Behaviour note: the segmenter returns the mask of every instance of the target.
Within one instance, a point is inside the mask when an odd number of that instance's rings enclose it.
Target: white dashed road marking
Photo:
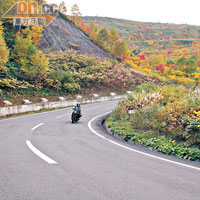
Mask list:
[[[37,125],[30,130],[33,131],[40,127],[41,126],[45,124],[43,123],[41,123]]]
[[[30,150],[39,157],[43,160],[49,164],[59,164],[57,162],[47,156],[41,152],[35,147],[32,145],[30,141],[26,141],[26,143]]]

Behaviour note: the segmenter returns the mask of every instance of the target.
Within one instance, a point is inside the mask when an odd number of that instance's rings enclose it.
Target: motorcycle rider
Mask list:
[[[77,111],[77,112],[79,116],[78,115],[79,118],[82,117],[81,111],[81,107],[79,101],[76,105],[76,106],[73,107],[73,110],[76,111]]]

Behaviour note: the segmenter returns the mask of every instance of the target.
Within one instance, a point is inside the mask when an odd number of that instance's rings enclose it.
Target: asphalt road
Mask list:
[[[150,151],[142,147],[131,145],[107,135],[103,129],[99,125],[102,117],[96,117],[112,110],[116,105],[118,101],[112,101],[82,106],[83,117],[78,124],[71,124],[70,118],[71,108],[50,112],[15,118],[0,120],[0,200],[200,200],[200,164],[191,162],[179,160],[179,159]]]

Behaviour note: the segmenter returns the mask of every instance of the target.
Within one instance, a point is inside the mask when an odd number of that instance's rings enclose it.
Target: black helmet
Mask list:
[[[76,106],[80,107],[80,103],[78,102]]]

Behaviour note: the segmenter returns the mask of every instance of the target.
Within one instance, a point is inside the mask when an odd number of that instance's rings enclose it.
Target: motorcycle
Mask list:
[[[75,109],[72,113],[71,117],[72,123],[77,123],[80,119],[82,115],[77,111]]]

